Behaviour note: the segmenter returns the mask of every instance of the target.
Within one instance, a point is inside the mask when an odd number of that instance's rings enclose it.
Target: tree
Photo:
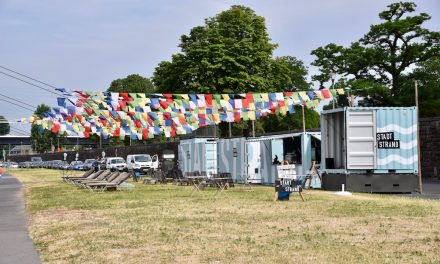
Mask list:
[[[10,133],[10,127],[9,123],[5,118],[4,116],[0,116],[0,136],[2,135],[6,135]]]
[[[272,87],[274,82],[269,80],[272,60],[272,53],[277,45],[271,43],[266,28],[264,18],[255,14],[252,9],[242,6],[233,6],[228,10],[224,11],[214,17],[205,20],[205,25],[195,27],[191,30],[189,35],[183,35],[179,46],[182,52],[172,56],[171,62],[163,61],[156,67],[152,80],[161,91],[177,93],[233,93],[253,91],[265,91]]]
[[[119,92],[140,93],[155,93],[156,89],[154,85],[150,80],[150,79],[143,77],[137,74],[132,74],[125,77],[127,78],[117,79],[113,81],[108,89],[108,91],[113,92]]]
[[[59,140],[64,141],[64,136],[59,135],[55,133],[53,133],[49,130],[41,130],[38,125],[31,125],[31,134],[30,138],[32,147],[33,150],[39,153],[44,153],[52,149],[51,143],[54,144]],[[37,108],[34,113],[39,119],[43,118],[45,112],[49,112],[51,109],[50,107],[44,104],[42,104],[37,106]]]
[[[267,116],[262,119],[263,123],[264,130],[267,132],[288,131],[297,130],[303,130],[302,115],[302,106],[295,106],[295,114],[289,114],[284,116],[280,114],[273,115]],[[318,113],[312,109],[304,108],[305,123],[306,129],[319,128],[320,124],[320,117]]]
[[[320,69],[321,73],[311,79],[320,82],[321,87],[324,82],[330,81],[334,84],[336,74],[345,79],[347,84],[359,88],[358,94],[367,97],[378,104],[385,105],[398,105],[400,101],[395,99],[401,94],[406,77],[405,72],[409,71],[415,64],[424,62],[433,57],[440,55],[440,32],[434,32],[422,27],[422,24],[431,18],[428,14],[422,13],[412,16],[408,14],[415,12],[416,4],[409,2],[401,2],[388,5],[388,9],[378,14],[384,22],[370,27],[370,31],[359,40],[353,43],[347,48],[332,43],[314,50],[310,53],[316,56],[316,60],[312,64]],[[385,89],[389,91],[384,93]]]
[[[303,62],[292,56],[281,56],[283,57],[278,57],[272,60],[270,73],[269,80],[273,80],[272,87],[275,91],[279,91],[280,89],[292,91],[293,90],[310,90],[311,84],[307,80],[308,71]]]
[[[400,103],[403,105],[411,106],[415,105],[415,81],[417,81],[419,93],[419,109],[421,117],[431,117],[440,116],[440,108],[438,107],[440,104],[440,59],[436,57],[425,62],[419,63],[412,73],[405,76],[404,82],[401,94],[399,96]]]

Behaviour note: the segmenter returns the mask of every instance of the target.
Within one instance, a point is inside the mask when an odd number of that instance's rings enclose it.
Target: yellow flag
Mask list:
[[[307,92],[301,91],[303,92],[299,92],[299,95],[303,101],[309,101],[310,100],[306,93]]]
[[[257,119],[256,118],[255,111],[249,111],[248,113],[249,119],[253,121]]]

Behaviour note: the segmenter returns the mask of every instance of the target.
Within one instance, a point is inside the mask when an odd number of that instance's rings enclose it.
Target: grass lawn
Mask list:
[[[12,171],[24,184],[31,235],[45,263],[272,263],[440,263],[440,201],[436,201],[387,195],[355,194],[349,198],[336,196],[330,192],[306,190],[304,194],[306,202],[302,202],[296,194],[290,201],[273,202],[274,189],[270,187],[258,186],[249,191],[239,185],[219,194],[214,190],[208,190],[191,195],[192,187],[170,185],[144,185],[137,182],[134,190],[102,193],[93,193],[62,182],[59,171],[40,169],[22,169]]]

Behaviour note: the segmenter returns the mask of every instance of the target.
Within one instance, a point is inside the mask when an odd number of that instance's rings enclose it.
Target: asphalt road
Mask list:
[[[0,264],[36,264],[41,263],[38,251],[29,236],[27,226],[27,220],[24,203],[24,200],[20,182],[13,175],[4,174],[0,179]]]
[[[419,198],[430,199],[440,199],[440,180],[432,178],[433,179],[424,179],[423,181],[422,188],[423,192],[422,194],[416,193],[406,194],[403,196],[421,197]]]

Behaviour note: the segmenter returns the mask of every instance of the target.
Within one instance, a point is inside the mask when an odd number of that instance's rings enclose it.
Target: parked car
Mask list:
[[[127,158],[127,170],[141,173],[145,173],[150,170],[157,170],[159,166],[158,158],[157,154],[152,157],[148,154],[137,154],[133,155],[128,155]]]
[[[70,165],[70,169],[73,170],[83,170],[84,163],[81,161],[72,161]]]
[[[105,159],[105,165],[104,163],[105,168],[113,171],[119,170],[117,171],[128,171],[127,166],[127,165],[124,159],[120,157],[110,157]]]
[[[6,162],[4,165],[4,167],[9,168],[18,168],[18,163],[16,162]]]
[[[86,159],[83,165],[83,170],[90,170],[92,168],[93,164],[95,161],[95,159]]]
[[[31,157],[31,168],[39,168],[43,162],[42,158],[40,157]]]
[[[58,169],[65,170],[69,170],[70,168],[70,164],[66,161],[62,161],[60,164],[59,162]]]
[[[53,169],[58,169],[62,162],[61,160],[52,160],[50,163],[48,168]]]
[[[31,166],[31,162],[20,162],[18,165],[19,168],[30,168]]]

